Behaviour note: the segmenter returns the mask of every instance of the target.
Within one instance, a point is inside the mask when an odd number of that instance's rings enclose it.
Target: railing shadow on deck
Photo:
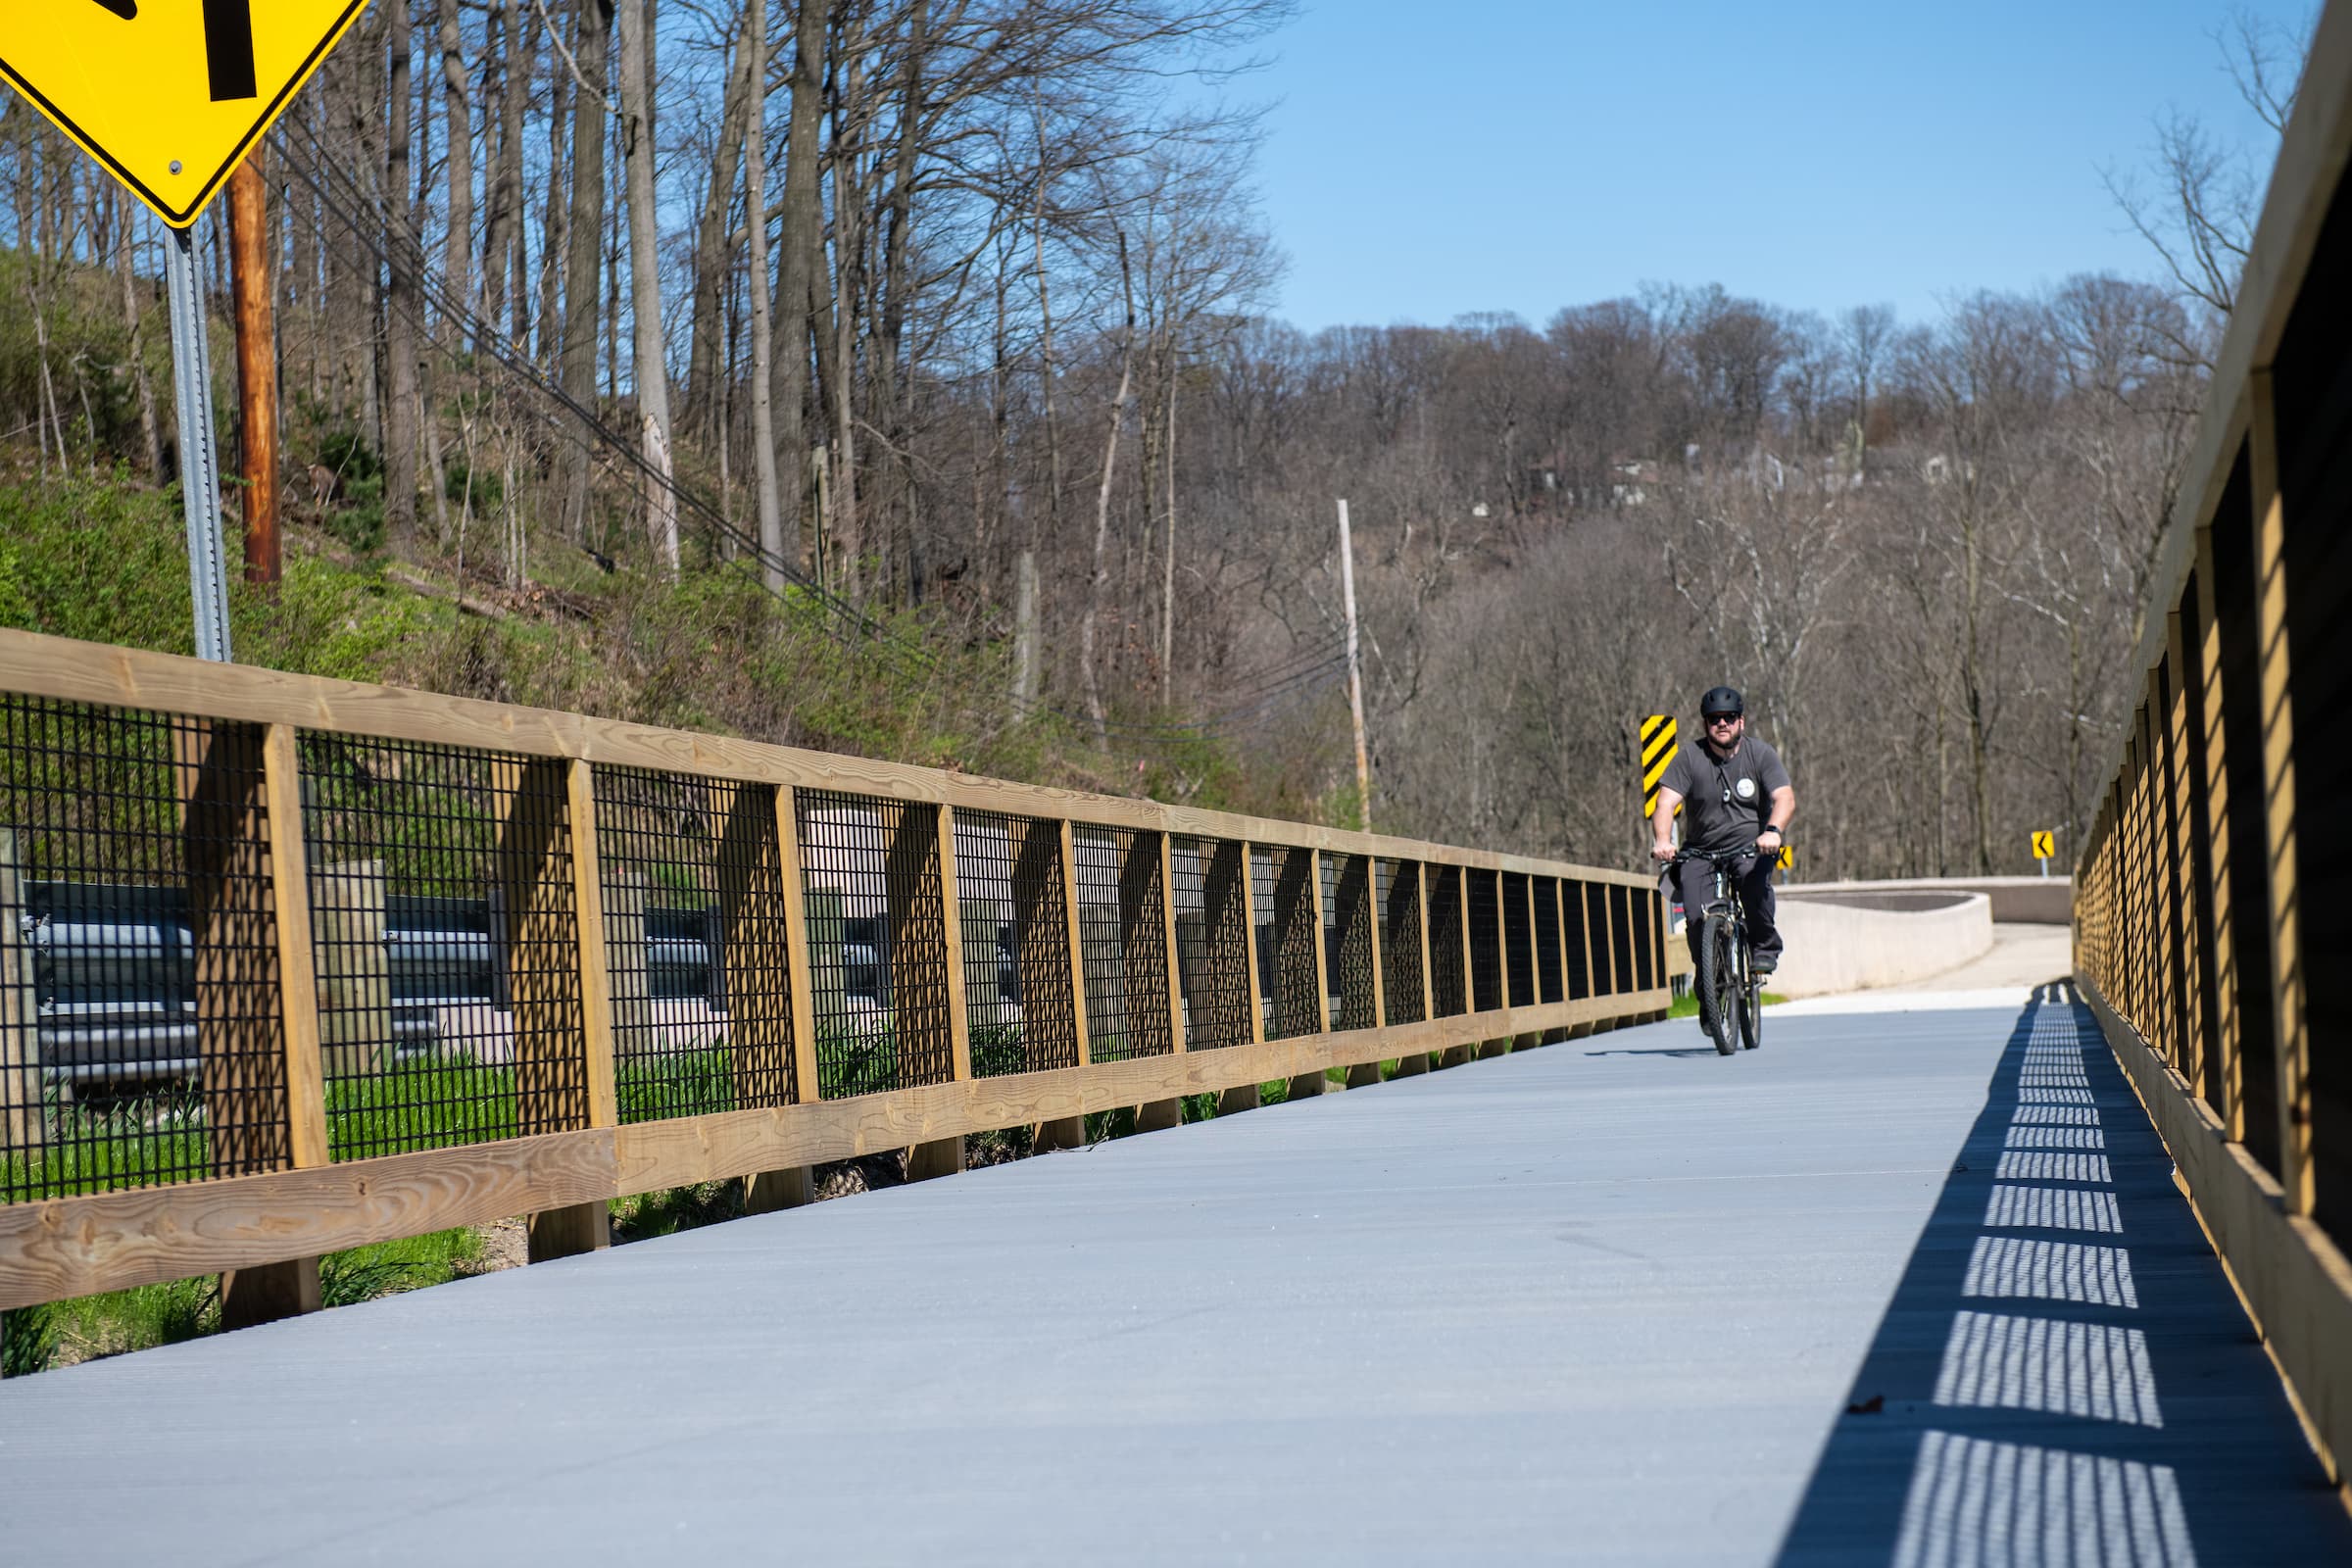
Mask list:
[[[1816,1467],[1777,1559],[1786,1568],[1825,1563],[1916,1565],[2286,1563],[2352,1562],[2352,1530],[2190,1208],[2173,1184],[2171,1160],[2086,1008],[2064,983],[2042,989],[2024,1010]]]

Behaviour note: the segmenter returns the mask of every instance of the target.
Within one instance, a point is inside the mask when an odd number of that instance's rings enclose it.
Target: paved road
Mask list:
[[[2078,1010],[2043,1006],[1786,1018],[1756,1054],[1718,1059],[1688,1021],[1621,1032],[1371,1089],[753,1220],[9,1384],[0,1393],[8,1562],[316,1563],[450,1561],[1141,1562],[2217,1563],[2352,1562],[2352,1538],[2126,1086]]]

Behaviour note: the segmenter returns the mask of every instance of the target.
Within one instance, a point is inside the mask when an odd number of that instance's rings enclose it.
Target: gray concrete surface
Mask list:
[[[2119,1074],[2082,1049],[2075,1010],[2049,1007],[2030,1040],[2015,1007],[1774,1021],[1762,1052],[1719,1059],[1687,1019],[481,1279],[0,1386],[0,1470],[11,1490],[0,1553],[10,1563],[1051,1562],[2188,1563],[2352,1561],[2351,1535]]]

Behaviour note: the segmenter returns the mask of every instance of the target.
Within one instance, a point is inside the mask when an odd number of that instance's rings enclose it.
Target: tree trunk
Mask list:
[[[385,316],[386,368],[383,399],[385,508],[386,530],[397,547],[413,554],[416,541],[416,506],[417,385],[419,290],[415,270],[416,238],[411,219],[413,92],[411,86],[413,28],[408,5],[387,7],[390,57],[385,95],[388,118],[384,200],[394,223]]]
[[[924,70],[929,43],[927,0],[914,0],[909,13],[891,184],[883,220],[878,332],[873,353],[879,422],[890,438],[887,460],[898,480],[902,533],[897,554],[905,561],[907,603],[920,604],[924,593],[923,568],[915,520],[914,471],[906,451],[906,433],[909,424],[902,368],[910,278],[912,199],[917,172],[924,106]]]
[[[784,491],[785,524],[797,540],[805,531],[804,558],[813,571],[819,564],[821,515],[811,511],[809,527],[801,526],[808,485],[808,399],[811,343],[810,296],[815,265],[822,257],[823,218],[818,198],[820,112],[826,34],[823,0],[800,0],[795,11],[795,56],[791,74],[780,253],[776,277],[771,405],[778,422],[779,466],[789,488]]]
[[[595,407],[605,176],[604,159],[607,106],[608,41],[613,12],[607,0],[578,0],[574,58],[581,79],[572,87],[571,176],[564,290],[560,377],[564,394],[584,408]],[[566,448],[565,529],[575,539],[587,538],[591,459],[583,436]]]
[[[719,390],[725,372],[731,335],[724,323],[726,289],[733,270],[728,219],[737,182],[739,153],[745,155],[746,93],[751,86],[740,70],[729,73],[724,85],[716,155],[698,226],[694,258],[694,291],[691,309],[688,375],[681,393],[680,424],[688,434],[710,440],[718,435],[722,400]],[[749,0],[746,25],[764,28],[764,0]],[[747,223],[759,223],[762,217],[756,205],[747,205]]]
[[[450,298],[471,313],[478,304],[472,267],[472,232],[474,217],[471,97],[465,65],[461,11],[458,0],[440,0],[439,31],[446,151],[447,220],[443,266]],[[465,328],[459,326],[458,346],[466,347]]]
[[[1080,647],[1081,678],[1088,712],[1099,746],[1107,744],[1106,716],[1097,662],[1098,626],[1109,578],[1107,552],[1110,500],[1121,429],[1132,386],[1135,322],[1132,282],[1124,234],[1118,242],[1125,300],[1125,318],[1120,346],[1120,378],[1110,413],[1103,464],[1098,489],[1096,528],[1086,614],[1081,626]]]
[[[769,306],[765,189],[767,39],[764,0],[752,0],[745,26],[744,76],[747,83],[745,155],[752,365],[751,383],[753,439],[762,574],[771,590],[783,591],[786,542],[780,502],[771,387],[772,330]]]
[[[148,471],[159,485],[164,482],[163,450],[155,397],[146,368],[142,344],[142,318],[133,255],[134,226],[139,220],[138,210],[125,194],[116,198],[118,220],[117,252],[118,271],[138,405],[142,442]]]
[[[1173,612],[1176,549],[1176,422],[1177,379],[1172,353],[1166,392],[1166,430],[1163,452],[1165,474],[1165,525],[1162,581],[1162,620],[1160,646],[1162,707],[1172,706]]]
[[[563,173],[565,164],[566,133],[573,123],[575,84],[567,68],[553,71],[548,124],[548,167],[538,278],[536,361],[560,380],[563,355],[562,311],[563,265],[569,259],[568,197]],[[561,55],[562,41],[549,19],[550,51]],[[557,470],[559,477],[568,471],[559,456]]]
[[[634,323],[634,372],[644,455],[658,479],[648,492],[647,526],[667,574],[674,579],[680,567],[676,496],[672,489],[671,433],[660,283],[654,164],[654,121],[651,88],[654,0],[619,0],[620,77],[623,102],[623,151]]]

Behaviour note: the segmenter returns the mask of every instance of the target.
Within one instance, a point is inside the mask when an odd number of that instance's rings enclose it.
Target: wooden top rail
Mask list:
[[[1652,888],[1655,872],[1628,871],[1014,782],[546,710],[278,671],[0,629],[0,689],[28,696],[390,740],[419,742],[864,795],[1027,816],[1065,817],[1096,824],[1610,883]]]

